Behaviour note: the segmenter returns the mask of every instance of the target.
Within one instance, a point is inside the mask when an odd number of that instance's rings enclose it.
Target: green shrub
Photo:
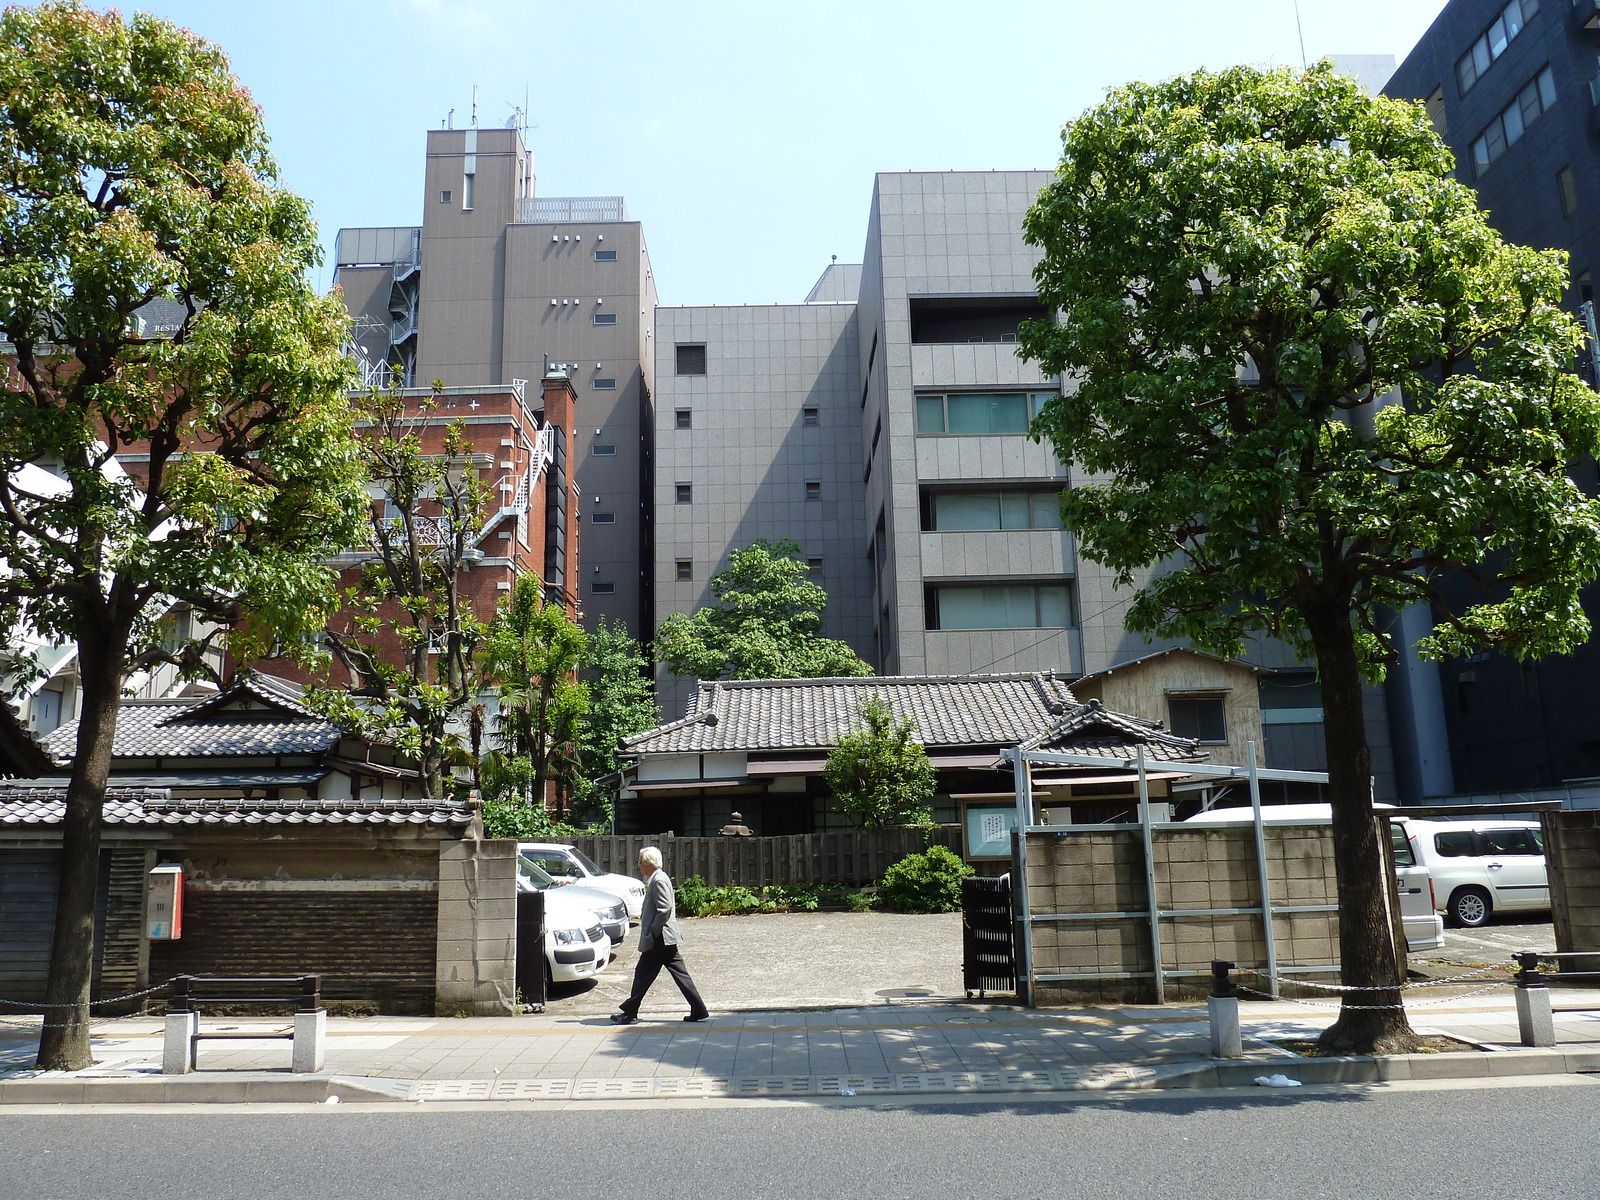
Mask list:
[[[864,913],[872,911],[878,901],[875,893],[867,890],[849,892],[844,898],[850,912]]]
[[[894,911],[923,913],[959,911],[961,900],[960,880],[974,871],[947,847],[934,845],[922,853],[908,856],[888,869],[880,885],[879,898],[884,907]]]
[[[677,908],[683,914],[698,917],[784,911],[815,911],[820,905],[820,889],[809,885],[776,885],[753,889],[737,885],[709,887],[700,876],[690,876],[677,885]]]

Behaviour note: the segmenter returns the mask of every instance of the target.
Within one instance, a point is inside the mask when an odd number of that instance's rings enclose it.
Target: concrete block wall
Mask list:
[[[1557,951],[1562,952],[1600,951],[1600,811],[1561,811],[1542,815]],[[1600,959],[1580,964],[1587,969],[1600,968]]]
[[[1108,914],[1097,919],[1032,924],[1033,974],[1134,974],[1152,969],[1142,842],[1138,830],[1084,829],[1028,835],[1026,880],[1031,915]],[[1208,910],[1261,907],[1261,892],[1252,831],[1246,828],[1163,829],[1153,831],[1151,857],[1160,923],[1162,971],[1192,973],[1192,979],[1168,979],[1168,996],[1203,991],[1213,959],[1225,959],[1246,968],[1266,966],[1266,941],[1260,913],[1215,913]],[[1268,888],[1273,905],[1315,905],[1335,902],[1331,836],[1325,828],[1269,827],[1266,831]],[[1279,967],[1331,967],[1337,956],[1337,913],[1275,913],[1273,927]],[[1155,991],[1148,977],[1046,982],[1033,987],[1034,1003],[1045,1006],[1089,998],[1145,1002]]]
[[[450,1016],[494,1016],[516,1012],[516,841],[466,839],[440,843],[435,1013]]]

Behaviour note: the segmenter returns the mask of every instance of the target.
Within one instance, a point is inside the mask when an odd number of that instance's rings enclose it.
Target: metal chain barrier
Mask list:
[[[1451,977],[1402,982],[1390,985],[1344,985],[1276,976],[1253,968],[1240,971],[1277,983],[1279,995],[1240,983],[1234,985],[1240,990],[1265,999],[1322,1009],[1361,1011],[1384,1011],[1403,1010],[1408,1006],[1404,1000],[1397,1004],[1354,1004],[1285,996],[1281,994],[1285,986],[1315,989],[1338,994],[1381,992],[1405,992],[1480,979],[1488,974],[1506,970],[1502,964],[1491,964]],[[1446,1003],[1496,991],[1502,986],[1515,986],[1514,977],[1491,981],[1490,986],[1428,1000],[1410,1000],[1411,1007]]]
[[[87,1008],[92,1009],[143,998],[169,989],[170,981],[164,981],[137,992],[87,1002]],[[11,1028],[33,1030],[71,1027],[72,1023],[34,1022],[22,1022],[0,1019],[0,1026]],[[79,1006],[72,1004],[50,1004],[39,1002],[26,1002],[0,998],[0,1005],[7,1005],[18,1008],[54,1010],[72,1009]],[[95,1015],[91,1012],[92,1022],[99,1023],[144,1018],[149,1018],[152,1014],[142,1011],[116,1015]]]

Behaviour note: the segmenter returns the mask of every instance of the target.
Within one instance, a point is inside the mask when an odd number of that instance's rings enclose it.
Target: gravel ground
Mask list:
[[[962,998],[960,913],[914,915],[875,913],[796,913],[680,919],[685,963],[712,1011],[867,1005],[886,1003],[882,991],[896,989],[920,990],[937,999]],[[584,1015],[613,1011],[629,991],[636,954],[637,927],[618,948],[618,956],[597,981],[554,988],[546,1011],[560,1015]],[[681,1010],[682,999],[666,974],[661,975],[646,998],[645,1010]]]

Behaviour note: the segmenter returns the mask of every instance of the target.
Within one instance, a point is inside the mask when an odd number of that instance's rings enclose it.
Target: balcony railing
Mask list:
[[[597,196],[593,197],[526,197],[518,200],[516,222],[521,223],[608,222],[627,221],[624,198],[620,196]]]

